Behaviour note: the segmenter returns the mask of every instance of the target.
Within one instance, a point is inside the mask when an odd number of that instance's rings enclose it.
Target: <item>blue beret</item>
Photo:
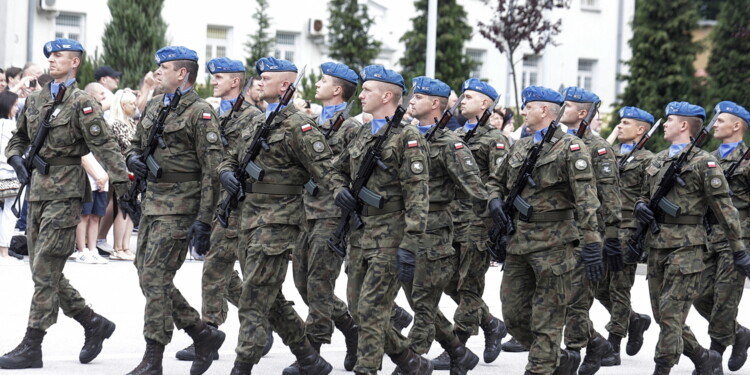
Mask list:
[[[322,73],[328,75],[342,79],[352,83],[357,86],[359,78],[356,72],[348,67],[347,65],[338,63],[331,62],[327,62],[320,65]]]
[[[667,116],[674,115],[692,117],[701,117],[704,121],[706,117],[706,111],[701,107],[684,101],[682,102],[672,102],[668,104],[665,111]]]
[[[448,98],[450,96],[451,90],[449,86],[443,82],[439,80],[424,76],[413,78],[412,83],[415,87],[414,94],[418,93],[433,96],[439,96]]]
[[[360,76],[363,82],[370,80],[374,80],[396,85],[401,87],[404,94],[406,93],[405,83],[403,77],[398,73],[392,70],[387,69],[380,65],[371,65],[366,67],[360,72]]]
[[[750,124],[750,112],[743,107],[733,102],[729,101],[722,101],[715,106],[714,113],[729,113],[738,117],[744,120],[748,126]]]
[[[462,92],[469,90],[475,91],[486,95],[491,98],[492,101],[496,100],[498,94],[494,88],[488,84],[476,78],[470,78],[463,83],[462,88]]]
[[[565,101],[569,101],[581,103],[600,103],[601,101],[597,95],[582,88],[576,87],[568,87],[564,92],[564,97]]]
[[[178,60],[188,60],[198,62],[198,56],[196,52],[192,50],[185,47],[179,46],[168,46],[160,49],[156,52],[155,57],[155,62],[158,67],[161,63]]]
[[[654,123],[654,117],[649,113],[639,108],[630,106],[627,106],[620,109],[619,115],[621,119],[628,118],[640,121],[649,122],[652,126]]]
[[[521,94],[522,98],[522,109],[528,102],[541,101],[548,102],[557,104],[562,105],[564,101],[563,96],[558,92],[548,88],[540,86],[529,86],[524,88]]]
[[[277,59],[273,57],[265,57],[260,59],[256,62],[255,67],[257,74],[259,75],[265,72],[298,72],[296,65],[289,61],[280,59]]]
[[[244,73],[245,69],[244,65],[241,61],[237,60],[232,60],[226,57],[222,57],[218,58],[214,58],[207,63],[207,67],[210,74],[223,73]]]
[[[71,39],[63,38],[59,38],[52,41],[46,43],[43,49],[44,56],[48,58],[53,52],[64,51],[78,51],[82,53],[84,52],[83,46],[77,41]]]

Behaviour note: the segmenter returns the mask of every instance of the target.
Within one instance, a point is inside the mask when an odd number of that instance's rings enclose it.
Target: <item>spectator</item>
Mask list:
[[[100,256],[96,248],[96,243],[100,218],[105,215],[107,206],[107,195],[109,179],[108,175],[97,161],[93,154],[89,153],[81,158],[81,163],[88,176],[89,182],[92,192],[91,196],[92,200],[88,202],[84,202],[81,217],[76,229],[76,244],[77,250],[69,257],[81,263],[92,264],[104,264],[109,263],[107,259]]]
[[[135,94],[137,98],[136,103],[138,113],[140,113],[144,110],[147,103],[154,95],[156,95],[155,91],[157,87],[153,72],[149,71],[144,77],[141,82],[141,86],[139,89],[139,94]]]
[[[18,82],[21,76],[22,70],[21,68],[11,66],[5,70],[5,74],[7,85],[8,90],[11,90]]]
[[[0,92],[4,92],[7,87],[7,84],[5,72],[4,70],[0,69]]]
[[[84,90],[96,100],[99,102],[102,107],[102,109],[105,113],[105,117],[107,117],[106,112],[110,110],[111,101],[108,100],[106,92],[106,88],[102,85],[96,82],[91,82],[85,86]]]
[[[100,84],[104,87],[111,92],[115,92],[118,88],[120,77],[122,76],[122,72],[115,71],[114,69],[108,66],[99,66],[95,71],[95,78],[96,82]]]
[[[0,91],[0,145],[1,149],[0,164],[0,187],[4,189],[0,193],[0,203],[2,207],[0,214],[0,265],[6,265],[21,264],[22,262],[8,254],[8,250],[13,233],[14,225],[16,219],[11,209],[18,189],[13,186],[20,186],[14,170],[11,166],[7,164],[7,159],[5,155],[5,149],[12,134],[16,127],[15,120],[17,112],[17,107],[18,95],[9,91]]]
[[[55,78],[48,74],[43,74],[39,76],[37,80],[39,86],[43,88],[46,85],[54,80],[54,79]]]
[[[508,139],[512,141],[512,134],[514,131],[513,118],[513,114],[512,109],[500,106],[496,106],[493,111],[493,113],[490,118],[490,124],[494,127],[501,130],[501,131]]]

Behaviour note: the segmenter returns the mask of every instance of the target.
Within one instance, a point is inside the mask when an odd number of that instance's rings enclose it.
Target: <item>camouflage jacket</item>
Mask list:
[[[240,108],[240,112],[232,116],[235,117],[228,120],[226,125],[222,128],[221,125],[229,115],[231,111],[227,111],[223,114],[219,116],[219,124],[220,134],[222,134],[228,143],[224,145],[225,149],[224,151],[235,148],[241,137],[241,130],[244,124],[245,125],[254,117],[262,113],[256,106],[244,101]]]
[[[704,245],[707,239],[706,230],[702,222],[702,218],[709,208],[713,211],[733,251],[740,251],[743,247],[741,241],[741,231],[737,209],[733,205],[729,195],[729,190],[721,167],[714,156],[701,149],[694,149],[682,171],[681,176],[685,183],[685,187],[677,183],[665,197],[681,208],[680,217],[692,216],[701,222],[697,224],[660,224],[661,229],[657,235],[648,234],[649,247],[660,248],[673,248]],[[669,165],[677,159],[679,154],[669,158],[668,149],[657,154],[646,169],[646,174],[638,201],[647,203],[657,189],[660,182]],[[657,217],[666,215],[655,212]]]
[[[595,183],[589,151],[583,141],[558,129],[551,143],[544,146],[542,153],[532,173],[536,187],[527,185],[521,195],[533,208],[534,213],[573,211],[575,219],[540,222],[525,222],[514,217],[517,232],[509,238],[508,252],[512,254],[524,254],[545,250],[581,240],[585,243],[601,243],[601,236],[598,227],[596,214],[600,206],[596,196]],[[533,137],[525,137],[516,142],[508,155],[495,173],[491,174],[487,186],[490,200],[494,198],[503,199],[510,191],[529,151],[533,145]]]
[[[109,127],[103,117],[100,105],[84,91],[78,89],[75,84],[66,91],[62,103],[56,108],[56,113],[51,120],[49,133],[38,154],[50,164],[49,174],[43,175],[35,168],[32,174],[31,185],[27,197],[28,201],[40,201],[70,198],[84,198],[91,195],[88,180],[80,162],[81,157],[91,152],[108,173],[112,184],[129,182],[123,157]],[[35,137],[47,111],[52,105],[53,101],[50,91],[50,84],[46,84],[42,90],[31,94],[26,100],[23,112],[19,116],[16,123],[17,128],[14,132],[5,151],[8,158],[15,155],[22,156]],[[73,161],[78,161],[77,165],[54,165],[57,158],[69,158]]]
[[[388,168],[387,172],[377,167],[365,187],[384,197],[386,205],[402,203],[405,209],[374,216],[362,216],[364,227],[359,230],[353,230],[350,234],[350,242],[352,246],[369,249],[376,248],[391,248],[400,247],[416,253],[426,230],[429,203],[428,199],[429,157],[425,139],[416,127],[403,124],[392,130],[384,145],[382,161]],[[336,167],[346,175],[350,181],[354,179],[368,150],[385,131],[385,125],[374,136],[369,121],[359,128],[355,137],[337,159]]]
[[[640,195],[641,189],[645,175],[645,170],[651,162],[654,156],[652,152],[646,149],[642,149],[634,152],[624,166],[620,171],[620,191],[622,199],[622,217],[621,228],[636,230],[639,224],[633,215],[633,210],[636,202]],[[626,155],[617,154],[618,164]]]
[[[142,198],[144,215],[196,215],[196,220],[211,224],[217,199],[218,183],[216,168],[220,161],[223,150],[217,118],[211,106],[198,96],[194,89],[183,95],[176,109],[169,113],[165,121],[163,137],[167,147],[163,149],[157,147],[153,156],[163,171],[163,179],[170,175],[196,174],[195,178],[191,181],[175,183],[159,181],[155,182],[149,181],[147,189]],[[155,97],[147,104],[128,151],[128,155],[141,153],[148,142],[148,138],[152,128],[155,124],[160,110],[163,106],[163,94]]]
[[[335,191],[345,185],[343,177],[332,169],[332,153],[322,134],[315,126],[314,121],[299,110],[293,105],[289,105],[280,111],[271,124],[272,128],[267,138],[269,151],[261,150],[254,162],[266,172],[260,185],[273,185],[270,190],[282,188],[298,189],[294,194],[247,193],[241,207],[242,215],[240,227],[245,230],[268,224],[278,224],[301,225],[304,218],[302,195],[303,186],[312,176],[320,187]],[[241,128],[242,139],[235,148],[229,149],[218,171],[235,171],[245,156],[247,148],[252,141],[255,133],[266,120],[265,114],[260,114],[252,118],[251,123]],[[259,183],[251,178],[246,183]]]
[[[746,230],[750,227],[750,190],[750,165],[747,161],[743,161],[735,171],[729,183],[729,188],[731,192],[731,199],[733,204],[739,213],[740,223],[740,227],[743,228],[741,238],[750,238],[750,231]],[[742,156],[745,145],[741,145],[733,150],[726,158],[722,158],[718,149],[711,153],[719,162],[722,169],[726,171]],[[713,224],[710,236],[710,243],[716,243],[726,241],[728,237],[721,226]]]
[[[337,218],[341,216],[341,211],[339,207],[335,205],[333,192],[322,185],[318,184],[318,192],[317,196],[313,196],[308,192],[303,193],[303,198],[305,209],[305,214],[307,219],[333,218]],[[333,154],[334,162],[337,157],[356,134],[356,132],[362,124],[352,116],[344,121],[338,131],[332,133],[327,140]],[[321,132],[324,136],[341,111],[337,111],[330,120],[324,124],[320,125],[317,118],[312,119]]]
[[[605,238],[619,238],[619,231],[621,220],[621,208],[622,204],[620,192],[620,179],[617,164],[616,156],[610,144],[600,136],[592,133],[591,128],[587,128],[582,138],[584,143],[589,150],[591,156],[592,166],[596,183],[597,197],[600,202],[600,208],[597,213],[600,233],[604,234]]]

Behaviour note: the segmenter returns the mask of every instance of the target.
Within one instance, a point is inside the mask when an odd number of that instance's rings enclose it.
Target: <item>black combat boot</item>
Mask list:
[[[434,370],[450,370],[451,360],[449,353],[447,351],[443,351],[440,355],[429,361],[432,363]],[[465,346],[472,333],[459,331],[454,331],[454,333],[459,340]]]
[[[653,375],[669,375],[671,370],[671,367],[659,360],[656,360],[655,371],[654,369]]]
[[[195,354],[195,358],[191,366],[190,375],[200,375],[206,372],[211,365],[218,351],[225,339],[225,334],[221,331],[206,324],[201,320],[196,325],[186,328],[185,331],[193,340]]]
[[[441,342],[440,345],[449,353],[450,363],[450,375],[466,375],[468,371],[474,369],[479,362],[479,358],[460,341],[459,338],[454,336],[453,340],[449,342]]]
[[[593,337],[589,339],[586,350],[586,354],[578,371],[578,375],[593,375],[600,369],[602,358],[606,355],[611,355],[612,351],[609,341],[605,339],[597,332]]]
[[[417,354],[410,349],[406,349],[404,352],[396,355],[388,355],[391,359],[398,367],[401,374],[408,375],[432,375],[433,367],[430,361]]]
[[[739,371],[745,363],[747,359],[747,355],[748,347],[750,347],[750,330],[744,326],[740,326],[735,336],[735,341],[729,358],[728,367],[730,371]]]
[[[0,357],[0,368],[7,369],[43,368],[41,345],[46,332],[42,330],[28,327],[26,333],[20,344],[13,350]]]
[[[340,331],[341,331],[345,338],[346,348],[346,354],[344,362],[344,368],[348,371],[352,371],[356,363],[357,357],[357,351],[359,327],[354,321],[351,315],[347,312],[344,316],[334,321],[335,327]]]
[[[501,345],[502,351],[509,352],[528,352],[530,348],[526,347],[517,340],[515,338],[511,337],[512,338]]]
[[[111,336],[117,326],[112,322],[100,315],[95,313],[92,309],[86,307],[73,317],[78,323],[82,325],[84,329],[85,339],[84,344],[79,354],[79,361],[85,364],[90,362],[100,354],[103,345],[103,341]]]
[[[234,365],[230,373],[230,375],[251,375],[252,367],[253,369],[253,365],[252,363],[240,362],[236,360],[235,359]]]
[[[299,362],[295,360],[291,365],[287,367],[282,371],[282,375],[300,375]],[[319,354],[322,343],[313,341],[308,339],[311,345],[315,351]]]
[[[629,356],[633,356],[637,354],[643,345],[643,333],[648,330],[651,324],[651,319],[648,315],[631,312],[628,330],[628,340],[626,346],[626,352]]]
[[[499,355],[502,349],[501,348],[502,340],[507,334],[507,329],[504,323],[499,319],[489,314],[480,325],[484,333],[485,341],[485,347],[483,357],[485,363],[492,363]]]
[[[290,349],[295,356],[299,367],[299,373],[310,375],[324,375],[328,374],[332,371],[332,367],[319,353],[319,345],[317,349],[311,345],[309,341],[306,338],[302,343],[294,346],[291,346]]]
[[[719,355],[719,359],[715,365],[713,371],[713,375],[723,375],[723,354],[727,347],[718,342],[712,339],[711,342],[710,350],[717,353]]]
[[[146,349],[141,363],[133,370],[125,375],[162,375],[162,364],[164,348],[164,345],[154,340],[146,338]]]
[[[553,373],[553,375],[576,375],[581,359],[580,352],[575,350],[570,349],[566,349],[561,351],[560,364]]]
[[[392,325],[399,331],[403,330],[405,328],[410,325],[414,317],[408,312],[399,306],[394,304],[391,316]]]
[[[698,375],[711,375],[719,363],[717,362],[721,360],[721,355],[713,350],[708,350],[704,348],[700,348],[695,352],[690,354],[686,351],[682,352],[692,361],[695,366],[695,373]]]
[[[602,358],[601,362],[601,366],[604,367],[618,366],[621,365],[620,348],[622,337],[619,336],[612,333],[609,333],[608,340],[611,346],[612,351],[608,353]]]
[[[178,360],[185,361],[194,361],[195,359],[195,351],[194,344],[190,344],[189,346],[177,352],[176,353],[176,357]],[[214,356],[213,360],[218,360],[219,356],[218,351]]]

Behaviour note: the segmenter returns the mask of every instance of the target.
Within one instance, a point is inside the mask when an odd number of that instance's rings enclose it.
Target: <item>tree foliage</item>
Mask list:
[[[329,17],[328,26],[329,56],[333,59],[347,65],[355,71],[359,71],[366,66],[371,64],[374,59],[379,55],[382,43],[374,39],[370,34],[370,29],[374,21],[369,15],[367,5],[359,4],[359,0],[331,0],[328,4]]]
[[[257,28],[255,32],[248,35],[248,40],[245,44],[245,50],[249,55],[246,59],[245,65],[248,70],[253,71],[257,60],[271,55],[272,49],[275,43],[275,38],[268,34],[270,27],[271,19],[266,12],[266,8],[268,8],[268,0],[257,0],[257,7],[252,17]]]
[[[707,104],[712,105],[724,100],[730,100],[750,109],[750,0],[736,0],[732,2],[724,2],[711,35],[712,46],[707,69],[709,76],[709,99]]]
[[[103,65],[101,57],[98,53],[98,50],[95,50],[93,56],[86,52],[82,56],[81,60],[81,64],[78,70],[76,75],[76,79],[79,88],[84,88],[87,84],[95,81],[95,71],[97,67]]]
[[[470,75],[472,69],[477,66],[477,62],[465,54],[464,43],[472,38],[472,29],[467,20],[467,14],[464,9],[456,0],[438,1],[436,43],[435,70],[435,78],[447,83],[451,88],[458,89],[461,85]],[[417,10],[415,17],[411,19],[413,27],[403,35],[399,40],[405,44],[405,54],[398,62],[402,67],[402,73],[409,87],[412,78],[425,74],[426,47],[427,39],[427,0],[415,0],[415,6]]]
[[[143,77],[147,72],[154,69],[154,62],[153,57],[157,50],[166,45],[165,34],[168,27],[161,15],[164,0],[109,0],[108,5],[112,19],[106,26],[102,40],[103,48],[102,62],[123,73],[120,83],[120,87],[138,88]]]

